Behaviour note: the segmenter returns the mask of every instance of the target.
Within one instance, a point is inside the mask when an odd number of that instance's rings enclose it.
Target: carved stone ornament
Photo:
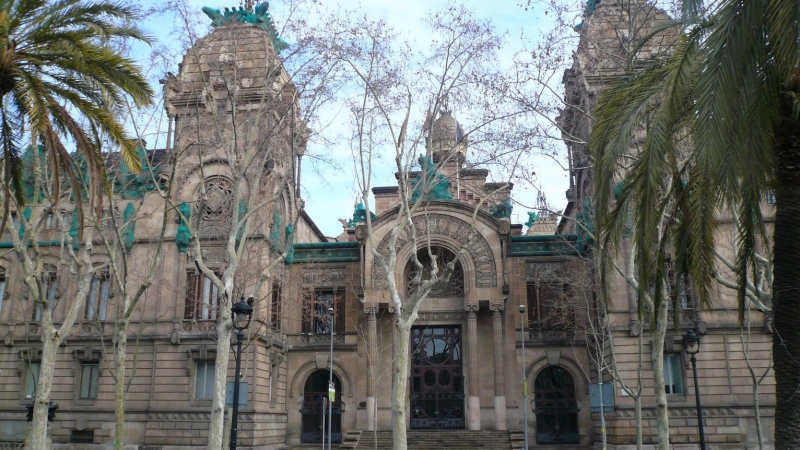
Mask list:
[[[228,235],[231,225],[231,219],[233,215],[234,201],[234,185],[228,178],[219,176],[214,176],[206,179],[204,183],[205,192],[205,196],[203,197],[202,191],[198,192],[198,202],[200,213],[197,218],[198,222],[197,227],[204,236]]]
[[[208,264],[222,264],[224,265],[228,263],[228,256],[227,247],[220,245],[216,246],[207,246],[201,249],[203,261]],[[191,246],[187,252],[187,263],[193,266],[195,259],[195,250]]]
[[[536,263],[528,263],[526,269],[527,281],[543,280],[558,280],[563,278],[564,262],[538,262]]]
[[[214,320],[208,320],[206,321],[185,321],[183,325],[183,330],[187,332],[196,332],[211,333],[215,333],[217,328],[217,322]]]
[[[309,333],[301,333],[301,344],[330,344],[331,340],[330,334],[316,333],[315,334]],[[345,336],[340,334],[334,334],[334,345],[341,345],[345,344]]]
[[[312,269],[303,273],[303,285],[320,286],[340,286],[345,284],[344,281],[345,279],[344,270],[340,269]]]
[[[463,321],[466,314],[465,312],[457,311],[453,312],[436,312],[420,313],[417,320],[421,322],[432,322],[455,321]]]
[[[412,221],[417,231],[417,236],[424,236],[428,233],[447,237],[466,246],[466,251],[473,263],[475,272],[473,286],[478,288],[497,287],[497,272],[495,259],[490,246],[483,236],[468,223],[456,217],[440,214],[428,214],[414,217]],[[372,270],[373,289],[380,290],[388,290],[388,285],[385,272],[379,264],[375,263]],[[409,229],[406,225],[399,233],[396,244],[396,251],[400,251],[410,243]],[[381,240],[377,250],[382,255],[388,259],[390,234]]]

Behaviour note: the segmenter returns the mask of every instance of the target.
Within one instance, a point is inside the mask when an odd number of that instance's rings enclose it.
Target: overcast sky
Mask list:
[[[325,151],[337,161],[339,168],[333,169],[319,165],[319,174],[305,169],[302,182],[307,211],[320,229],[328,236],[338,236],[343,228],[337,219],[352,217],[354,201],[357,197],[357,188],[349,149],[309,148],[314,152]],[[319,0],[324,7],[333,10],[344,8],[348,10],[359,9],[358,16],[366,16],[374,19],[383,18],[413,45],[423,45],[427,43],[424,19],[433,11],[448,6],[448,0],[366,0],[359,2],[339,0]],[[552,26],[551,18],[543,14],[543,10],[532,9],[527,11],[519,5],[517,0],[492,0],[486,1],[466,0],[464,4],[475,12],[477,17],[490,19],[499,32],[508,32],[507,44],[499,54],[499,58],[509,58],[522,47],[523,38],[529,45],[538,39],[543,29]],[[553,209],[561,209],[566,205],[565,192],[568,186],[568,177],[561,165],[551,159],[542,157],[533,161],[530,170],[537,173],[539,183]],[[523,223],[527,220],[527,212],[536,202],[536,189],[518,183],[513,190],[515,205],[511,221]],[[170,20],[161,18],[148,21],[141,25],[163,43],[171,43],[170,30],[174,25]],[[198,11],[204,6],[219,8],[239,6],[238,0],[188,0]],[[372,186],[383,186],[396,185],[391,168],[386,167],[373,182]],[[281,0],[272,0],[270,4],[270,10],[280,29]],[[338,111],[332,110],[322,113],[335,117]],[[454,106],[454,113],[458,119],[458,108]],[[177,72],[177,60],[172,71]],[[562,150],[561,163],[565,164]],[[309,146],[317,145],[312,141]],[[555,81],[560,81],[559,75]]]

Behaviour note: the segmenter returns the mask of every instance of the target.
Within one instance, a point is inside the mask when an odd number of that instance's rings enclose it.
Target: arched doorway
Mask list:
[[[331,442],[337,443],[341,441],[342,434],[341,425],[341,417],[343,410],[343,404],[341,400],[341,382],[334,373],[333,382],[336,394],[332,407],[332,417],[329,416],[327,405],[328,391],[330,372],[326,370],[318,370],[311,374],[305,383],[303,395],[301,443],[315,443],[322,442],[324,432],[326,443],[328,439],[328,425],[331,420]]]
[[[412,350],[410,398],[411,402],[411,429],[463,429],[465,425],[464,391],[460,328],[456,326],[432,326],[412,328],[411,345]]]
[[[580,439],[578,428],[577,406],[574,381],[571,375],[563,368],[556,366],[550,366],[541,371],[535,381],[536,444],[578,444]]]

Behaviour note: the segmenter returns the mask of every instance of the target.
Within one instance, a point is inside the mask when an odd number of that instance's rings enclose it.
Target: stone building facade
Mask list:
[[[275,54],[281,46],[263,16],[255,23],[225,22],[225,14],[209,11],[219,26],[190,50],[175,77],[163,81],[171,135],[169,148],[146,153],[157,166],[156,177],[175,176],[177,188],[164,217],[164,200],[153,187],[139,186],[133,199],[118,191],[119,204],[136,203],[139,216],[130,249],[131,260],[144,263],[152,259],[161,223],[167,221],[164,262],[131,329],[129,360],[133,366],[126,406],[126,443],[139,449],[205,449],[209,417],[209,374],[216,356],[214,290],[196,266],[196,241],[206,265],[222,272],[230,262],[225,248],[238,198],[275,198],[248,231],[247,267],[237,274],[238,294],[255,296],[258,302],[243,356],[242,380],[247,393],[240,407],[239,448],[278,449],[321,442],[322,405],[332,368],[334,385],[333,437],[338,443],[350,432],[391,429],[391,373],[395,362],[394,318],[397,311],[390,300],[386,275],[375,262],[371,246],[387,255],[387,235],[395,223],[399,200],[397,187],[376,187],[371,240],[365,233],[366,210],[357,208],[337,242],[328,242],[310,218],[296,208],[305,128],[295,115],[296,95]],[[422,193],[427,208],[412,219],[416,230],[430,234],[431,250],[442,262],[458,258],[451,280],[435,287],[423,305],[412,333],[407,409],[409,429],[433,432],[444,429],[509,431],[517,445],[526,425],[531,444],[588,446],[600,439],[599,413],[594,410],[590,386],[598,381],[595,356],[588,345],[587,325],[596,318],[597,302],[606,300],[613,343],[603,354],[626,384],[634,385],[641,364],[646,443],[654,444],[655,434],[648,329],[636,315],[635,291],[619,279],[607,300],[596,297],[590,240],[575,224],[592,225],[584,206],[591,189],[586,149],[570,138],[570,202],[559,225],[542,210],[523,235],[523,225],[511,223],[511,186],[488,182],[486,169],[464,169],[470,146],[452,112],[443,111],[432,126],[428,149],[435,173],[425,170],[410,177],[430,178],[439,190]],[[101,289],[98,298],[107,303],[103,318],[82,316],[59,353],[52,399],[60,407],[49,431],[54,448],[104,448],[113,442],[114,405],[111,333],[119,300]],[[687,297],[685,327],[696,327],[704,339],[698,365],[708,441],[721,449],[753,448],[755,433],[751,382],[735,313],[735,293],[719,285],[714,310],[700,312]],[[28,301],[13,251],[0,255],[0,337],[0,446],[18,444],[25,436],[25,413],[40,346],[35,306]],[[594,46],[615,48],[630,21],[620,3],[604,1],[584,20],[575,66],[565,76],[568,101],[590,111],[603,83],[619,71]],[[665,350],[672,368],[670,404],[674,448],[696,448],[696,421],[691,370],[680,342],[683,330],[671,330]],[[613,387],[605,403],[609,448],[632,448],[634,402],[606,372],[602,379]],[[416,269],[408,262],[414,252],[425,263],[429,247],[413,245],[406,232],[397,240],[395,280],[404,294]],[[58,266],[58,245],[47,256],[56,269],[53,292],[55,321],[62,317],[74,293],[68,267]],[[771,341],[766,320],[759,314],[750,336],[749,360],[759,371],[769,366]],[[229,147],[256,145],[255,162],[237,179],[230,179]],[[761,387],[761,413],[767,437],[771,431],[772,379],[768,375]],[[561,119],[565,130],[586,139],[590,122],[566,109]],[[259,269],[287,252],[289,264],[279,263],[256,291]],[[56,241],[68,230],[44,229],[41,241]],[[527,404],[523,398],[523,373],[528,382]],[[0,248],[9,249],[10,236],[5,235]],[[236,89],[231,89],[231,71],[236,71]],[[234,380],[232,359],[227,380]],[[271,176],[256,176],[263,167]]]

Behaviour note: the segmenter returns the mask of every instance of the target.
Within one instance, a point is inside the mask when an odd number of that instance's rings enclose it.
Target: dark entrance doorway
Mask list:
[[[536,405],[535,410],[537,422],[536,429],[536,436],[537,444],[579,444],[577,409],[574,381],[569,373],[561,367],[552,366],[544,369],[537,377],[535,381],[535,397]]]
[[[334,373],[333,381],[336,392],[336,397],[333,403],[332,417],[328,416],[327,400],[328,395],[329,371],[325,370],[318,370],[311,375],[305,383],[304,392],[304,398],[302,410],[302,422],[301,443],[315,443],[322,442],[323,432],[327,443],[328,420],[332,420],[332,438],[331,442],[336,443],[341,442],[342,433],[341,428],[341,416],[343,409],[343,404],[341,400],[341,384],[339,379]],[[323,407],[324,409],[324,423],[323,420]]]
[[[436,327],[416,327],[412,329],[411,342],[412,357],[411,366],[411,429],[461,429],[465,428],[461,337],[459,326],[438,326]]]

